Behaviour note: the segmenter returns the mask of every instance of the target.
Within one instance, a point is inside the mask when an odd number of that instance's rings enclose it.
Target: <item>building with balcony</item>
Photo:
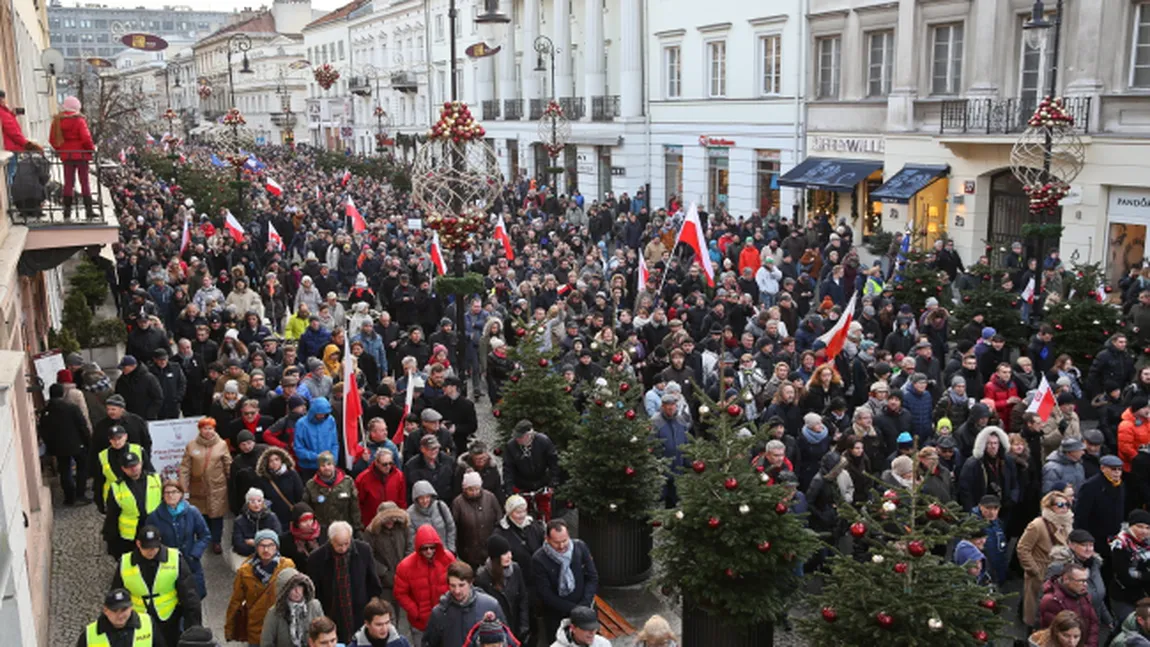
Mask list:
[[[976,260],[987,243],[999,248],[1020,237],[1022,225],[1033,220],[1021,185],[1009,171],[1010,152],[1051,81],[1056,41],[1049,32],[1045,38],[1027,39],[1023,29],[1033,3],[1028,0],[980,0],[956,2],[810,0],[805,47],[806,134],[802,142],[804,162],[784,175],[780,183],[804,191],[803,209],[847,218],[857,232],[909,229],[917,233],[916,244],[925,245],[946,234],[967,260]],[[1146,228],[1150,220],[1150,182],[1146,168],[1150,143],[1150,58],[1150,2],[1122,0],[1066,3],[1058,41],[1057,95],[1064,97],[1086,152],[1084,168],[1059,209],[1044,218],[1065,226],[1059,246],[1062,256],[1085,262],[1105,261],[1113,278],[1144,257]]]

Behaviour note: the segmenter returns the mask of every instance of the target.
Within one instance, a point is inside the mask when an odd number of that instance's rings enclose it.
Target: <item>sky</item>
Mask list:
[[[247,7],[270,6],[271,0],[78,0],[62,0],[62,4],[69,7],[87,4],[98,4],[110,7],[123,7],[128,8],[143,7],[151,9],[161,9],[165,6],[189,6],[198,10],[232,12]],[[333,10],[346,4],[348,0],[312,0],[313,8],[326,11]]]

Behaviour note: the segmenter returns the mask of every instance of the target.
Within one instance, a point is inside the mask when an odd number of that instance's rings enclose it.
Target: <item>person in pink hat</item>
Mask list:
[[[75,96],[68,96],[62,103],[62,111],[53,118],[50,134],[50,142],[63,162],[64,174],[63,203],[65,220],[70,219],[74,195],[74,185],[78,174],[86,215],[89,220],[94,219],[89,173],[89,163],[95,148],[86,118],[81,112],[81,103]]]

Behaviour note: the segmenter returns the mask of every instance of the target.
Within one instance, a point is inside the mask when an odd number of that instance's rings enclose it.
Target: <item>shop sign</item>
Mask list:
[[[699,135],[699,146],[714,147],[735,147],[735,140],[713,137],[709,137],[705,135]]]
[[[469,46],[465,51],[465,54],[472,59],[484,58],[496,54],[501,50],[501,46],[492,47],[483,42],[479,42]]]
[[[130,48],[142,51],[162,51],[168,47],[168,42],[161,37],[156,35],[143,33],[129,33],[121,37],[121,43]]]
[[[617,167],[613,166],[611,169],[611,175],[614,177],[626,177],[626,167]]]
[[[758,161],[780,161],[781,157],[780,150],[756,149],[756,157]]]
[[[345,139],[349,139],[353,138],[353,131],[352,127],[344,126],[340,128],[341,137]]]
[[[813,136],[811,150],[818,152],[872,153],[885,154],[885,140],[880,137],[843,137]]]
[[[1111,222],[1118,222],[1142,224],[1150,224],[1150,189],[1144,188],[1115,188],[1110,189],[1109,196],[1108,217]]]
[[[595,173],[594,165],[591,159],[591,156],[585,153],[578,153],[577,156],[576,169],[578,174],[591,175]]]

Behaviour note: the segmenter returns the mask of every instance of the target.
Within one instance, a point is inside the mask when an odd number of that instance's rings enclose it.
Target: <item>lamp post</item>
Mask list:
[[[242,74],[250,74],[254,72],[250,69],[247,53],[252,46],[250,37],[244,33],[237,33],[230,37],[227,42],[227,60],[229,87],[229,99],[230,103],[229,107],[235,107],[234,84],[234,75],[232,65],[232,58],[233,52],[242,53],[242,66],[240,72]]]
[[[537,53],[537,63],[535,69],[536,72],[542,72],[547,71],[543,60],[545,55],[549,57],[550,69],[550,98],[555,99],[555,56],[559,51],[554,45],[553,41],[545,35],[539,35],[534,42],[534,48]]]
[[[1053,31],[1051,60],[1047,96],[1052,97],[1057,96],[1057,82],[1063,8],[1063,0],[1057,0],[1055,13],[1052,20],[1046,20],[1043,0],[1034,0],[1031,17],[1023,26],[1026,42],[1032,48],[1040,51],[1045,49],[1051,29]],[[1053,139],[1051,131],[1047,129],[1045,136],[1043,170],[1045,174],[1050,174]]]

